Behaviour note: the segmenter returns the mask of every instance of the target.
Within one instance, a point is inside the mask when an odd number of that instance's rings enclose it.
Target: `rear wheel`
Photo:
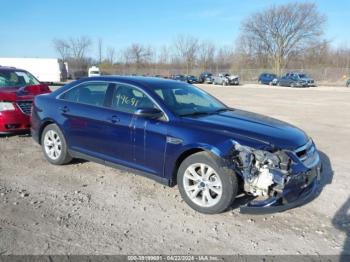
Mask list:
[[[68,152],[67,144],[63,134],[59,128],[56,124],[51,124],[46,126],[42,134],[41,141],[43,152],[47,160],[51,163],[55,165],[61,165],[69,163],[72,159]]]
[[[292,83],[291,82],[290,87],[294,87],[293,88],[296,86],[294,85],[296,84]]]
[[[177,181],[180,193],[185,202],[192,208],[197,211],[202,213],[213,214],[222,212],[230,206],[236,197],[238,187],[236,174],[232,170],[225,167],[216,160],[208,152],[200,152],[190,156],[182,162],[178,170]]]

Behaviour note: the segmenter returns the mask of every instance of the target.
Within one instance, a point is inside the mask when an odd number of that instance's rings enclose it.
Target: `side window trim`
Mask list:
[[[98,81],[95,80],[91,81],[87,81],[83,82],[71,87],[60,94],[59,94],[54,98],[72,103],[76,103],[78,104],[89,105],[87,104],[80,103],[78,102],[65,100],[61,98],[65,93],[82,85],[89,84],[108,84],[107,92],[108,94],[108,88],[109,90],[111,84],[118,85],[123,85],[132,87],[140,91],[141,92],[153,102],[162,112],[165,117],[165,121],[169,122],[169,120],[170,120],[168,116],[161,106],[150,96],[146,93],[140,88],[134,85],[126,83],[115,81]],[[133,114],[128,113],[117,110],[117,109],[105,106],[90,105],[90,106],[101,107],[99,108],[104,108],[128,114],[133,115]],[[112,89],[116,90],[115,88]]]
[[[106,95],[108,92],[109,87],[110,89],[110,85],[113,84],[106,81],[87,81],[85,82],[80,83],[77,85],[73,86],[62,93],[57,95],[56,98],[57,99],[74,103],[88,105],[99,107],[105,107],[103,106],[96,105],[75,101],[67,100],[61,97],[63,96],[67,93],[75,89],[83,86],[96,85],[106,85],[107,87],[105,96],[102,104],[105,105],[106,101]]]

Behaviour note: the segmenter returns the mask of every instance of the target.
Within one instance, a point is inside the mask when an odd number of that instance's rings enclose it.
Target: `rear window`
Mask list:
[[[37,85],[41,83],[32,75],[28,72],[24,71],[15,71],[5,70],[1,71],[0,69],[0,88],[3,87],[17,87],[31,85]]]

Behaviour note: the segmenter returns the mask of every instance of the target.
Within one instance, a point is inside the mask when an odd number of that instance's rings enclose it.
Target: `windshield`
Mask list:
[[[305,74],[299,74],[299,77],[302,78],[307,78],[309,77]]]
[[[164,88],[155,88],[154,90],[156,94],[160,97],[169,108],[172,112],[179,116],[185,116],[199,114],[208,114],[216,112],[225,110],[229,110],[226,106],[216,99],[198,88],[194,86],[188,84],[184,84],[180,85],[178,84]]]
[[[0,88],[5,87],[15,87],[31,85],[37,85],[41,83],[34,77],[34,76],[27,72],[23,71],[9,71],[5,70],[7,71],[0,71]]]

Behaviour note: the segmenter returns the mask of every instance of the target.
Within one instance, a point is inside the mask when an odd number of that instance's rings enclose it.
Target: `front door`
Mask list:
[[[139,170],[161,176],[163,175],[164,157],[166,144],[167,122],[163,118],[155,120],[136,116],[135,113],[138,108],[157,108],[157,105],[142,91],[134,86],[124,85],[116,86],[116,91],[113,96],[111,107],[117,111],[129,116],[132,120],[130,127],[130,134],[131,144],[125,137],[125,144],[123,145],[123,151],[129,153],[131,148],[132,161],[128,165]]]

